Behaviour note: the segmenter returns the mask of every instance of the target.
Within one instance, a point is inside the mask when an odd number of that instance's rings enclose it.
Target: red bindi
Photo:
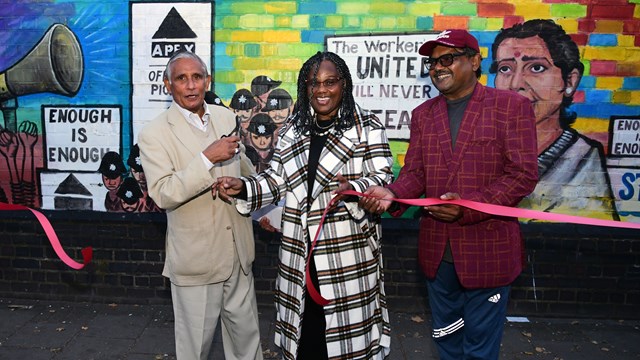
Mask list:
[[[520,51],[516,51],[514,54],[515,57],[519,58],[521,55]]]

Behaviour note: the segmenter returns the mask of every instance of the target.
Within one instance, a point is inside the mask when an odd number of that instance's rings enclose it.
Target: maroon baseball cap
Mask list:
[[[431,56],[434,48],[438,45],[442,45],[450,47],[461,48],[468,47],[480,53],[478,42],[473,36],[465,30],[455,29],[448,29],[450,30],[445,30],[438,34],[435,39],[425,42],[419,49],[419,54],[426,56]]]

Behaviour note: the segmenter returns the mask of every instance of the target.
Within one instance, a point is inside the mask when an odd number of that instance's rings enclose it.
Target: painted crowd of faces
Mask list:
[[[293,104],[292,98],[286,90],[277,87],[282,83],[265,76],[258,76],[252,84],[252,90],[260,95],[254,95],[252,91],[247,89],[240,89],[234,95],[228,107],[215,93],[208,91],[205,96],[205,101],[211,105],[227,107],[235,113],[239,124],[239,135],[246,149],[246,154],[255,166],[258,172],[268,167],[274,152],[278,131],[288,117],[292,110]],[[102,176],[102,182],[108,191],[105,197],[104,204],[106,212],[158,212],[162,211],[149,196],[146,180],[140,159],[138,147],[136,143],[131,150],[130,155],[127,161],[128,171],[120,154],[116,152],[110,152],[104,155],[98,170]]]
[[[242,88],[235,92],[228,106],[236,115],[240,124],[239,135],[246,148],[246,154],[255,166],[258,172],[267,168],[274,153],[279,131],[293,110],[293,101],[290,93],[278,86],[282,83],[267,76],[262,75],[254,78],[251,84],[251,89]]]
[[[139,148],[136,143],[131,150],[127,163],[129,170],[126,167],[120,154],[116,152],[107,152],[103,157],[98,171],[102,174],[102,181],[107,191],[104,201],[104,207],[107,212],[160,212],[162,211],[148,194],[147,182],[144,173],[140,159]]]

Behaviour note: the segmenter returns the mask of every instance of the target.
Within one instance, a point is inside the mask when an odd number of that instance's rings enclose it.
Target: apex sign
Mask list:
[[[169,58],[176,52],[186,50],[195,53],[196,44],[193,42],[152,42],[151,47],[151,56],[154,58]]]
[[[191,2],[133,2],[131,6],[131,28],[132,40],[131,44],[132,64],[131,72],[132,78],[131,115],[131,132],[133,145],[137,142],[137,134],[142,127],[171,105],[172,99],[163,82],[163,75],[168,59],[177,52],[188,51],[198,55],[207,63],[211,63],[212,35],[213,30],[212,21],[213,6],[211,1]]]

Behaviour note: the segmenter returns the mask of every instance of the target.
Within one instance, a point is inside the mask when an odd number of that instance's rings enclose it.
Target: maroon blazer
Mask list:
[[[396,181],[388,187],[400,198],[438,197],[447,192],[459,193],[462,199],[508,206],[514,206],[534,189],[537,182],[537,145],[534,113],[529,100],[513,92],[486,87],[478,83],[465,111],[454,150],[452,146],[446,100],[442,95],[424,102],[413,110],[410,133],[410,142],[403,166]],[[443,255],[447,239],[449,239],[457,275],[465,288],[484,288],[508,285],[521,273],[524,263],[524,248],[518,218],[498,217],[463,208],[463,217],[454,223],[443,223],[425,214],[421,217],[418,249],[420,265],[427,278],[434,278]],[[397,217],[404,211],[405,207],[392,214]]]

